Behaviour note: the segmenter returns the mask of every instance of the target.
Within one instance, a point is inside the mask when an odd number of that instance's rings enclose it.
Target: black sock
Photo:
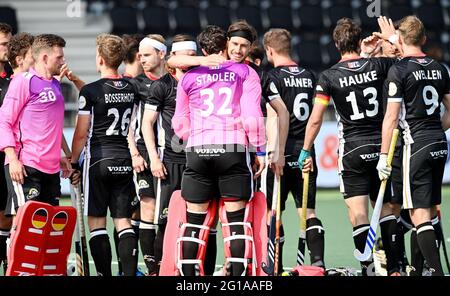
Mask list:
[[[139,258],[139,231],[140,219],[131,219],[131,225],[135,233],[136,239],[136,245],[137,255]]]
[[[121,259],[124,276],[135,276],[137,268],[137,260],[136,237],[134,230],[131,228],[127,228],[118,232],[119,240],[119,254]]]
[[[439,250],[435,232],[433,227],[430,221],[421,224],[417,226],[417,239],[420,249],[431,272],[433,276],[442,276],[444,275],[441,263]]]
[[[400,262],[398,263],[400,267],[402,272],[406,272],[406,268],[408,264],[409,266],[408,260],[406,255],[405,242],[404,234],[405,234],[404,226],[399,217],[397,220],[397,232],[396,236],[398,244],[398,251],[397,258]]]
[[[207,247],[206,250],[205,260],[204,265],[205,275],[213,275],[215,268],[216,259],[217,251],[217,230],[215,229],[211,229],[209,234]]]
[[[139,227],[139,238],[142,253],[143,253],[144,262],[148,270],[148,274],[154,274],[156,271],[156,267],[155,252],[154,248],[156,233],[157,225],[154,225],[153,223],[142,220],[141,219]]]
[[[422,276],[423,267],[424,263],[424,258],[420,249],[417,238],[417,232],[416,228],[412,228],[411,237],[410,236],[411,258],[411,265],[414,269],[410,272],[410,276]]]
[[[107,228],[100,228],[94,230],[89,233],[91,237],[89,241],[89,245],[90,249],[95,265],[97,271],[97,275],[102,276],[111,276],[111,265],[112,257],[111,248],[108,235],[106,229]]]
[[[0,229],[0,265],[2,261],[5,262],[6,262],[7,258],[7,247],[6,242],[10,234],[10,230],[6,229]]]
[[[386,267],[388,275],[392,274],[392,273],[401,271],[400,270],[398,254],[399,256],[399,246],[397,234],[398,233],[397,226],[397,220],[394,215],[389,215],[380,219],[380,228],[383,245],[384,250],[386,255],[387,267]]]
[[[187,241],[183,241],[182,246],[183,259],[196,259],[198,252],[198,243],[194,242]],[[202,225],[206,217],[207,213],[201,213],[191,212],[187,211],[187,223],[197,225]],[[196,276],[196,265],[192,264],[182,264],[182,271],[185,276]],[[200,232],[198,228],[190,227],[185,227],[184,237],[193,237],[198,238]]]
[[[362,224],[353,228],[353,238],[355,247],[362,253],[363,253],[365,248],[367,237],[369,231],[370,225],[368,224]],[[373,261],[371,260],[369,261],[360,262],[362,270],[362,275],[364,276],[371,275],[372,271],[368,269],[373,265]]]
[[[246,244],[244,239],[236,239],[230,241],[230,252],[232,257],[237,258],[244,258],[245,252],[245,246]],[[231,212],[226,212],[228,223],[239,222],[243,222],[245,214],[245,208],[237,211]],[[247,266],[239,262],[231,262],[231,276],[241,276],[244,272]],[[242,225],[230,225],[230,231],[231,235],[244,235],[244,229]]]
[[[325,267],[324,258],[324,236],[325,232],[323,226],[321,222],[318,218],[311,218],[306,220],[306,240],[310,256],[311,265]]]
[[[119,240],[117,232],[118,231],[114,228],[113,232],[114,246],[116,254],[118,265],[118,271],[119,275],[122,275],[123,272],[118,249]]]
[[[166,226],[165,224],[161,224],[159,225],[158,226],[158,230],[156,234],[155,242],[154,247],[155,256],[156,268],[155,273],[159,275],[159,268],[161,263],[163,251],[163,245],[164,237]]]
[[[442,244],[443,234],[440,220],[439,220],[438,216],[434,216],[436,217],[432,218],[431,222],[434,229],[434,230],[438,244],[438,248],[440,248],[441,244]]]
[[[283,251],[285,240],[285,236],[283,224],[281,224],[280,227],[280,235],[279,252],[279,257],[278,268],[278,272],[280,275],[283,271]]]

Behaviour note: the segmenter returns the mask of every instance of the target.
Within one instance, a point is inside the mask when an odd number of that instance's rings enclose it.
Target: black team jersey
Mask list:
[[[247,63],[251,68],[255,70],[259,77],[261,82],[262,97],[261,102],[261,107],[264,117],[267,117],[266,103],[268,103],[275,98],[279,97],[279,93],[275,86],[274,85],[270,83],[273,79],[273,78],[270,72],[263,70],[262,68],[255,64],[251,62],[247,62]]]
[[[184,150],[186,145],[175,134],[171,122],[175,112],[177,87],[178,81],[172,74],[168,73],[160,78],[159,80],[155,81],[151,88],[149,97],[146,101],[145,108],[158,112],[159,112],[159,116],[157,120],[157,129],[158,147],[163,148],[162,160],[177,163],[186,163],[186,158]]]
[[[137,107],[137,112],[135,122],[135,129],[134,136],[136,144],[140,149],[146,149],[144,140],[142,132],[142,122],[144,111],[145,101],[148,99],[152,85],[158,78],[153,76],[148,73],[142,73],[131,80],[135,86],[138,92],[138,95],[135,100],[135,103]]]
[[[303,141],[304,139],[307,122],[311,114],[315,82],[315,78],[311,71],[295,65],[282,66],[276,67],[270,71],[272,81],[270,82],[276,84],[272,89],[277,89],[290,114],[290,121],[289,126],[288,139],[293,139]]]
[[[3,103],[3,101],[8,89],[10,82],[10,78],[1,78],[0,76],[0,107]]]
[[[321,74],[317,83],[315,97],[316,102],[327,104],[332,99],[335,107],[338,124],[339,134],[339,138],[341,142],[349,141],[375,139],[380,139],[383,117],[383,83],[387,76],[389,69],[396,61],[395,59],[385,58],[358,58],[356,59],[341,61]]]
[[[391,68],[386,81],[388,102],[394,102],[401,103],[401,110],[399,123],[404,132],[405,143],[413,143],[413,141],[426,141],[436,139],[442,139],[444,132],[441,126],[440,113],[440,106],[443,96],[450,93],[450,83],[449,74],[446,68],[431,58],[427,57],[405,57]]]
[[[87,153],[90,158],[130,158],[127,138],[134,102],[137,92],[133,84],[127,78],[103,78],[92,83],[86,85],[81,89],[79,97],[79,114],[91,115],[91,125],[87,147]]]

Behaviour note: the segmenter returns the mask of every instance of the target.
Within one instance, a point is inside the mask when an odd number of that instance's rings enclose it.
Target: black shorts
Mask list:
[[[85,194],[85,215],[96,217],[106,217],[108,208],[109,208],[112,218],[131,218],[132,210],[132,201],[135,195],[133,183],[133,172],[131,158],[121,159],[120,158],[114,159],[109,158],[101,159],[93,159],[86,159],[85,168],[89,168],[84,171],[84,182],[83,186]]]
[[[8,196],[8,190],[7,183],[5,175],[5,169],[4,165],[5,157],[5,153],[1,152],[0,153],[0,211],[4,211],[6,207]]]
[[[357,196],[361,196],[368,195],[372,201],[376,201],[379,189],[381,184],[376,167],[378,163],[381,145],[380,140],[361,140],[359,141],[353,141],[340,144],[338,154],[338,163],[340,182],[340,190],[345,199]],[[385,190],[384,203],[391,200],[391,190]],[[390,188],[390,180],[385,188]]]
[[[134,178],[133,178],[136,190],[136,194],[140,197],[138,198],[144,197],[155,198],[155,182],[154,178],[150,169],[150,161],[148,152],[145,146],[138,145],[137,147],[141,155],[147,163],[148,167],[143,171],[139,173],[134,173]]]
[[[183,174],[182,185],[182,197],[189,202],[196,203],[204,203],[218,197],[227,198],[233,198],[247,201],[252,197],[253,191],[253,177],[250,162],[250,156],[248,150],[242,145],[206,145],[202,147],[194,147],[188,148],[186,169]]]
[[[402,155],[403,147],[400,145],[396,146],[391,165],[392,169],[391,176],[391,203],[396,204],[402,205],[403,199],[403,191],[402,168]]]
[[[281,179],[280,190],[281,211],[285,211],[285,204],[289,193],[292,193],[295,202],[296,208],[302,208],[303,183],[302,174],[298,165],[298,153],[293,153],[285,155],[285,165]],[[316,197],[316,192],[317,168],[314,149],[312,149],[312,154],[314,170],[309,174],[309,186],[308,193],[307,208],[311,209],[315,209]],[[267,208],[270,209],[272,205],[272,197],[274,190],[274,180],[275,176],[270,168],[269,170],[268,168],[266,182],[266,190]],[[302,146],[298,146],[300,151]]]
[[[155,217],[154,224],[166,224],[167,220],[168,210],[170,199],[174,191],[181,189],[181,185],[182,181],[183,173],[186,167],[186,164],[168,162],[164,161],[163,163],[167,171],[167,174],[165,179],[156,178],[156,194]]]
[[[9,165],[5,165],[5,173],[8,190],[8,198],[5,211],[5,215],[15,215],[19,207],[25,204],[26,201],[32,200],[47,203],[54,206],[59,205],[59,199],[61,194],[60,179],[60,173],[50,174],[44,173],[34,168],[28,166],[24,166],[27,174],[22,185],[12,181],[9,172]]]
[[[403,206],[405,209],[430,208],[441,203],[441,199],[442,181],[448,153],[447,140],[444,138],[439,140],[418,141],[412,144],[404,144],[403,157]]]

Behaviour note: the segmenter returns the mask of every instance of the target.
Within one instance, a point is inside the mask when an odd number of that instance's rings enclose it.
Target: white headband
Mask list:
[[[176,42],[172,44],[172,47],[171,52],[174,52],[182,50],[192,50],[197,51],[197,46],[195,42],[193,41],[179,41],[181,42]]]
[[[162,43],[154,39],[148,38],[150,37],[146,37],[140,42],[139,46],[141,47],[142,46],[149,45],[155,48],[156,49],[161,50],[159,51],[167,52],[167,46]]]

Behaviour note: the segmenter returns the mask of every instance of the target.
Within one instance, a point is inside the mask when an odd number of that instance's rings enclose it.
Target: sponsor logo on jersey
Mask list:
[[[447,150],[441,150],[439,151],[434,151],[430,152],[431,157],[433,158],[437,158],[447,156],[448,152]]]
[[[112,81],[114,86],[117,87],[122,87],[123,85],[122,81]]]
[[[138,184],[139,189],[149,188],[149,185],[147,181],[145,180],[140,180],[138,183]]]
[[[377,160],[379,157],[379,153],[377,152],[375,153],[363,154],[359,156],[363,159],[361,160],[366,160],[370,161],[373,160]]]
[[[86,98],[84,96],[80,96],[79,99],[79,109],[83,109],[86,105],[87,101],[86,103]]]
[[[29,200],[33,199],[39,196],[39,190],[35,188],[32,188],[28,191],[27,200]]]
[[[108,170],[113,173],[127,173],[132,171],[132,167],[130,166],[107,166]]]
[[[389,85],[389,96],[394,96],[397,92],[397,87],[395,83],[394,82],[390,82]]]
[[[422,58],[418,58],[417,61],[418,62],[422,64],[426,64],[427,62],[427,60]]]

